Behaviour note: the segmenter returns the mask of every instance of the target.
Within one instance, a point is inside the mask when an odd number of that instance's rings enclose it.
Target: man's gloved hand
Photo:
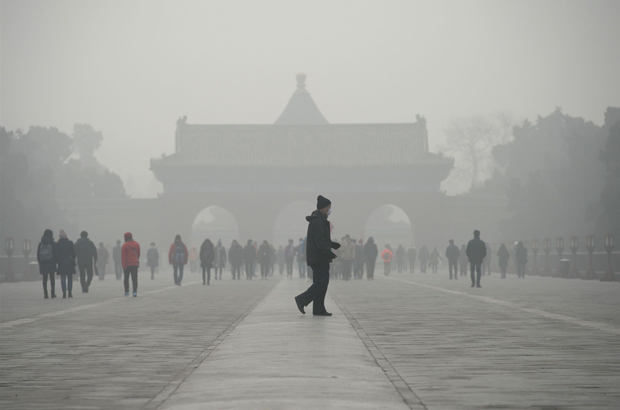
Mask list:
[[[331,252],[331,256],[332,260],[338,257],[337,256],[335,253]]]
[[[336,249],[336,250],[340,248],[342,246],[339,243],[335,242],[332,243],[332,248]]]

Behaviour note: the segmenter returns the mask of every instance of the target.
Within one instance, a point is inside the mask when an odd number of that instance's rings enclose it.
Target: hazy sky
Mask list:
[[[1,124],[9,129],[26,128],[31,125],[55,126],[70,134],[74,123],[88,123],[104,133],[104,143],[97,155],[101,162],[126,178],[130,173],[144,191],[150,180],[149,159],[174,150],[174,133],[177,117],[187,114],[189,123],[274,123],[295,89],[295,73],[307,73],[307,87],[327,120],[333,123],[414,122],[416,113],[427,117],[432,148],[441,141],[447,122],[456,117],[504,110],[522,118],[546,115],[559,105],[567,113],[601,123],[606,106],[620,106],[620,1],[460,1],[151,1],[18,1],[1,2]]]

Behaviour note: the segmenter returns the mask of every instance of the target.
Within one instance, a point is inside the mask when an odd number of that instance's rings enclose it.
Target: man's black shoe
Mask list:
[[[297,306],[299,310],[302,314],[305,314],[304,306],[297,297],[295,297],[295,301]]]
[[[322,313],[316,314],[312,314],[315,316],[332,316],[332,313],[326,312]]]
[[[475,287],[475,285],[473,282],[471,286],[472,288]]]
[[[475,287],[480,288],[481,288],[480,284],[479,284]]]

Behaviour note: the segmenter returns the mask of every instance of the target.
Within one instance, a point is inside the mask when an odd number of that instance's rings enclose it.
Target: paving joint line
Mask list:
[[[273,285],[256,301],[249,307],[200,353],[164,387],[161,392],[150,400],[142,409],[145,410],[158,410],[165,402],[187,379],[211,354],[228,336],[238,325],[242,321],[271,293],[279,281],[272,281]]]
[[[428,410],[427,406],[423,403],[421,399],[406,382],[390,362],[383,354],[377,346],[368,335],[363,328],[331,290],[329,294],[343,313],[362,341],[369,352],[373,357],[378,366],[381,368],[405,403],[409,408],[413,410],[422,408]]]

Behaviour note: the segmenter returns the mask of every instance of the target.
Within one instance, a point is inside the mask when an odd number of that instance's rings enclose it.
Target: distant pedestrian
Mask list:
[[[283,274],[285,262],[285,258],[284,247],[280,246],[277,251],[276,256],[277,263],[279,268],[279,273],[281,277]]]
[[[508,262],[510,258],[510,253],[504,243],[503,242],[497,252],[498,260],[498,265],[500,269],[501,274],[501,278],[504,279],[506,278],[506,273],[508,265]]]
[[[276,250],[273,244],[269,244],[270,250],[269,274],[269,276],[273,276],[276,262]],[[305,268],[304,270],[304,277],[305,275]],[[304,261],[304,265],[305,267],[305,263]]]
[[[52,230],[46,228],[37,249],[37,260],[39,264],[39,270],[42,277],[42,281],[44,292],[44,298],[47,299],[49,298],[47,287],[48,277],[50,281],[51,293],[51,298],[56,298],[55,291],[55,278],[54,276],[57,269],[57,254],[56,243],[54,242]]]
[[[78,267],[80,275],[80,281],[83,293],[88,293],[93,277],[93,264],[97,264],[97,250],[93,242],[88,238],[88,234],[85,230],[80,233],[81,238],[77,240],[74,246],[76,254]]]
[[[405,250],[401,243],[399,245],[395,253],[395,257],[397,266],[397,273],[403,273],[403,269],[405,258]]]
[[[243,249],[237,240],[232,240],[231,246],[229,250],[228,257],[231,268],[233,280],[240,280],[242,265],[243,267]]]
[[[188,256],[190,267],[190,272],[192,273],[196,273],[198,269],[198,252],[195,246],[193,246],[189,251],[189,256]]]
[[[491,273],[491,264],[492,260],[493,250],[490,243],[486,244],[487,251],[487,255],[484,260],[483,262],[482,269],[482,275],[490,275]]]
[[[415,263],[417,255],[416,249],[415,248],[413,244],[412,244],[408,250],[407,253],[407,258],[408,260],[410,273],[414,274],[415,267]]]
[[[244,249],[244,259],[246,274],[246,280],[252,280],[254,272],[254,264],[256,260],[257,251],[256,250],[251,239],[249,239]]]
[[[201,264],[202,273],[203,285],[210,285],[211,271],[215,257],[214,247],[212,242],[208,238],[203,241],[201,246],[199,255]],[[231,256],[233,251],[231,247]]]
[[[384,263],[384,274],[385,276],[389,276],[391,268],[391,262],[393,258],[394,255],[391,248],[389,244],[386,244],[384,249],[381,254],[381,257]]]
[[[519,241],[515,249],[515,257],[517,264],[517,268],[518,278],[525,278],[525,266],[528,261],[527,254],[528,252],[524,245],[522,241]]]
[[[331,316],[332,314],[326,311],[324,301],[329,283],[329,275],[330,263],[336,256],[331,249],[337,249],[341,246],[331,240],[331,230],[328,218],[331,212],[331,201],[320,195],[317,198],[317,209],[311,215],[306,217],[308,224],[306,247],[306,254],[307,264],[312,268],[313,274],[313,284],[303,293],[295,297],[296,304],[301,313],[305,314],[304,307],[313,302],[313,315],[318,316]]]
[[[68,297],[72,299],[73,276],[76,272],[76,256],[73,242],[69,240],[65,231],[60,229],[59,238],[56,245],[57,273],[61,279],[61,284],[63,295],[63,299],[67,297],[67,290],[68,292]]]
[[[436,247],[434,247],[434,248],[430,255],[430,263],[433,275],[434,274],[436,274],[438,270],[438,267],[439,263],[442,259]]]
[[[146,257],[147,261],[146,265],[150,268],[151,276],[151,280],[154,280],[155,269],[159,266],[159,261],[160,257],[159,252],[154,242],[151,242],[149,249],[148,249]]]
[[[295,250],[295,254],[296,256],[300,278],[305,278],[306,274],[306,269],[305,246],[305,242],[304,238],[299,238],[299,243]]]
[[[420,262],[421,273],[425,275],[427,267],[428,266],[428,262],[430,258],[430,254],[426,245],[423,245],[418,255],[418,258]]]
[[[364,249],[363,239],[360,238],[357,242],[355,254],[354,267],[354,279],[362,279],[364,274],[364,266],[365,262],[363,249]]]
[[[292,278],[294,258],[295,256],[295,246],[292,244],[294,243],[293,239],[289,239],[288,244],[285,249],[285,260],[287,272],[287,278]]]
[[[140,255],[140,244],[134,240],[131,231],[124,234],[125,244],[124,242],[122,249],[122,261],[124,272],[124,286],[125,296],[129,296],[129,277],[131,276],[133,291],[133,297],[137,297],[138,281],[138,274]]]
[[[374,281],[374,274],[376,262],[378,255],[378,249],[374,241],[374,237],[369,237],[367,242],[364,247],[364,257],[367,268],[367,279]]]
[[[114,265],[115,271],[115,275],[117,280],[121,280],[123,273],[121,257],[121,254],[122,248],[120,239],[116,241],[116,246],[113,248],[112,253],[112,257]]]
[[[183,278],[183,274],[184,268],[188,261],[188,251],[186,245],[182,241],[180,235],[176,235],[175,240],[170,247],[168,256],[169,264],[173,266],[174,272],[174,279],[175,285],[180,286]]]
[[[105,247],[103,242],[99,242],[99,247],[97,251],[98,259],[97,257],[98,276],[100,281],[103,281],[105,278],[106,268],[108,263],[109,257],[109,252]]]
[[[350,280],[351,277],[353,264],[355,259],[356,245],[351,239],[350,235],[346,234],[340,250],[340,258],[342,265],[342,279],[346,281]]]
[[[446,248],[445,255],[448,261],[449,267],[449,279],[452,280],[454,274],[454,279],[457,280],[458,278],[458,262],[460,251],[458,247],[454,244],[454,240],[450,239],[449,242],[449,246]]]
[[[475,230],[473,239],[469,241],[467,246],[466,251],[470,264],[471,275],[472,283],[471,287],[476,287],[480,288],[481,266],[487,254],[486,244],[480,239],[480,230]]]
[[[215,257],[214,262],[214,279],[218,279],[221,280],[222,272],[226,265],[227,261],[227,256],[225,247],[222,245],[221,238],[214,249],[214,253]],[[217,277],[219,272],[219,278]]]
[[[258,250],[257,258],[260,265],[261,275],[261,279],[268,279],[268,277],[271,255],[271,250],[268,243],[265,239],[260,246]]]
[[[459,262],[460,274],[460,276],[467,276],[468,258],[466,252],[466,247],[464,243],[463,245],[461,245],[458,262]]]

